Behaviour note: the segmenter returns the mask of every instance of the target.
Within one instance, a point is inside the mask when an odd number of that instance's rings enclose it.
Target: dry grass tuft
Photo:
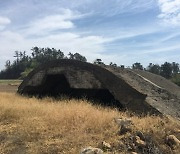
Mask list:
[[[91,146],[95,147],[99,146],[102,141],[105,141],[109,143],[116,149],[121,150],[122,153],[125,153],[126,149],[118,149],[121,145],[121,139],[126,138],[134,133],[138,130],[152,137],[156,144],[157,143],[163,151],[173,152],[164,142],[165,135],[172,134],[177,135],[177,132],[180,127],[179,122],[172,119],[163,118],[151,116],[144,117],[142,118],[128,113],[118,112],[117,110],[107,109],[98,106],[94,106],[85,100],[63,100],[59,101],[48,98],[41,100],[34,98],[27,98],[13,94],[7,93],[0,93],[0,149],[1,153],[33,153],[37,154],[44,153],[61,153],[76,154],[83,148],[87,146]],[[133,130],[132,134],[127,134],[120,136],[118,134],[119,129],[117,125],[114,121],[114,118],[131,118],[134,124]]]

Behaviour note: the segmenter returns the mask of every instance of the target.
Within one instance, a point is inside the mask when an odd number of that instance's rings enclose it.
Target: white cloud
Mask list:
[[[161,13],[158,17],[163,20],[166,24],[168,24],[176,26],[180,26],[180,0],[158,0],[158,2],[160,9]]]
[[[71,29],[75,27],[73,20],[77,19],[82,18],[88,14],[81,14],[78,12],[73,12],[69,9],[65,9],[59,14],[53,15],[49,15],[42,18],[37,18],[26,24],[23,28],[19,28],[18,30],[14,31],[10,30],[2,31],[0,33],[0,41],[3,45],[0,50],[0,54],[5,56],[0,57],[1,64],[0,69],[2,69],[6,60],[10,59],[11,60],[13,59],[14,51],[16,50],[23,51],[27,51],[31,52],[30,49],[35,46],[42,47],[47,47],[61,49],[67,55],[69,51],[74,53],[77,52],[87,57],[89,61],[93,61],[95,59],[99,57],[104,50],[104,43],[112,41],[113,39],[100,36],[95,34],[91,34],[84,36],[84,33],[72,32],[66,32],[62,30],[67,29]],[[57,31],[53,34],[52,31]]]
[[[1,17],[0,15],[0,25],[5,25],[10,23],[11,22],[10,19],[9,19],[5,17]]]
[[[30,35],[45,35],[53,31],[65,29],[70,29],[75,27],[74,22],[73,24],[72,20],[83,17],[83,15],[82,15],[77,12],[72,12],[71,10],[67,9],[63,9],[61,12],[61,13],[53,15],[49,15],[42,18],[39,18],[30,22],[24,29],[23,31],[22,29],[23,34]]]
[[[13,32],[7,31],[4,32],[0,33],[0,41],[3,45],[0,50],[0,54],[4,56],[0,57],[1,64],[0,62],[0,69],[2,69],[4,65],[6,60],[11,59],[9,60],[13,60],[14,51],[16,50],[23,51],[29,51],[28,53],[30,54],[30,49],[35,46],[42,47],[47,47],[60,49],[66,54],[68,54],[68,52],[72,52],[73,53],[77,52],[87,57],[90,62],[91,60],[91,62],[95,59],[100,57],[103,59],[108,59],[106,55],[103,56],[102,53],[105,49],[104,48],[104,43],[112,40],[108,38],[104,38],[100,36],[91,35],[87,36],[82,36],[79,34],[67,32],[60,33],[55,35],[51,34],[51,35],[35,38],[27,38],[25,37],[21,34]]]
[[[1,44],[0,53],[3,56],[9,56],[9,57],[13,56],[12,52],[14,52],[16,50],[20,50],[20,48],[26,44],[24,44],[24,40],[23,36],[22,36],[19,34],[14,32],[8,31],[2,31],[4,32],[0,32],[0,41],[2,45]]]
[[[73,33],[61,33],[61,34],[46,36],[48,37],[38,38],[34,40],[34,44],[38,46],[46,46],[59,48],[66,52],[79,52],[83,54],[88,54],[86,53],[94,54],[92,53],[102,52],[103,50],[103,44],[106,40],[106,39],[99,36],[89,36],[83,37],[77,34]]]
[[[0,16],[0,30],[3,30],[7,24],[10,24],[11,22],[9,18]]]

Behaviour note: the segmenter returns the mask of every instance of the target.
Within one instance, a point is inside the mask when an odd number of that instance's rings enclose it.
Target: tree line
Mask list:
[[[34,47],[30,50],[32,51],[31,55],[27,55],[25,50],[24,52],[19,51],[15,51],[15,55],[14,56],[16,59],[12,62],[9,60],[7,60],[5,65],[5,69],[0,72],[0,79],[14,79],[23,78],[31,71],[36,67],[41,64],[46,63],[49,61],[61,59],[72,59],[87,62],[87,61],[86,57],[78,53],[73,53],[69,52],[69,53],[70,54],[66,55],[59,49],[51,48],[44,48]],[[172,81],[180,86],[180,68],[178,63],[174,62],[170,63],[171,62],[164,62],[166,63],[160,65],[158,64],[149,63],[149,64],[145,69],[141,63],[137,62],[133,64],[132,64],[131,68],[133,69],[137,69],[147,71],[155,74],[160,75],[168,79],[172,80]],[[94,59],[94,64],[101,65],[105,65],[103,61],[100,59],[96,59],[95,61]],[[111,62],[110,61],[110,66],[114,67],[118,67],[115,63]],[[122,65],[119,67],[124,68],[126,66]]]
[[[87,61],[86,57],[85,57],[78,53],[74,53],[74,54],[70,52],[68,53],[70,54],[66,55],[59,49],[58,50],[54,48],[45,48],[33,47],[31,50],[32,52],[30,56],[26,54],[26,51],[23,52],[19,51],[15,51],[15,55],[14,56],[16,59],[12,62],[9,60],[7,60],[5,65],[5,69],[0,72],[0,79],[14,79],[23,78],[31,71],[36,67],[41,64],[46,63],[50,62],[49,61],[61,59],[70,59],[79,60],[85,62]]]

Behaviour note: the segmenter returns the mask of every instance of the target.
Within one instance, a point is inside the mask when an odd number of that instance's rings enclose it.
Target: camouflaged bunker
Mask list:
[[[65,59],[49,62],[48,64],[42,65],[37,68],[30,73],[24,80],[18,89],[18,93],[31,96],[34,95],[39,97],[48,96],[58,97],[62,95],[66,95],[73,98],[85,98],[99,102],[105,105],[128,109],[137,113],[142,113],[163,114],[170,115],[179,118],[180,116],[180,88],[174,84],[159,76],[148,72],[136,70],[117,68],[119,67],[100,66],[84,62],[73,60],[69,60]]]

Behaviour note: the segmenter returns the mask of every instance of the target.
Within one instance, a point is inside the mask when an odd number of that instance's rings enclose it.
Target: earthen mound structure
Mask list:
[[[32,71],[24,80],[18,89],[18,93],[25,95],[42,97],[45,96],[50,96],[57,97],[66,95],[71,98],[86,98],[105,105],[117,107],[121,109],[128,109],[134,112],[139,113],[145,113],[165,115],[170,115],[177,118],[180,118],[180,87],[177,86],[164,78],[154,74],[145,71],[135,70],[109,66],[101,66],[79,61],[65,59],[61,60],[53,61],[47,64],[40,66]]]

